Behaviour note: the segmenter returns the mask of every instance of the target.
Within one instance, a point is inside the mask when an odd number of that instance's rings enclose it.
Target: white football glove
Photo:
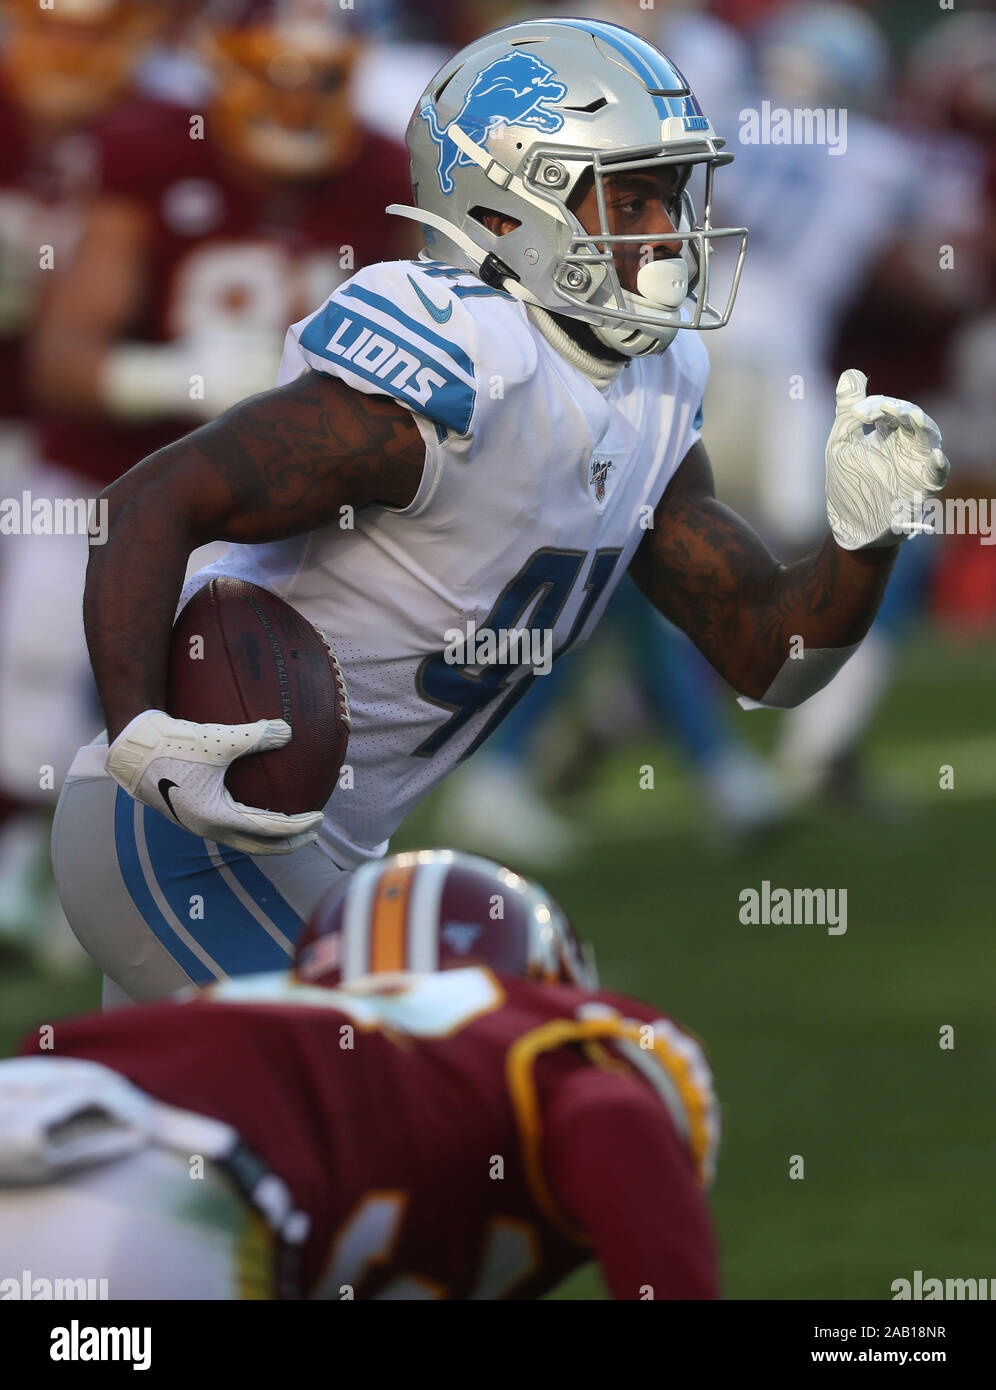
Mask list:
[[[281,719],[236,725],[204,724],[173,718],[161,710],[148,710],[135,717],[109,746],[105,770],[135,799],[171,817],[191,833],[249,854],[287,854],[315,840],[323,815],[322,810],[289,816],[236,803],[224,784],[225,771],[234,760],[249,753],[259,753],[284,746],[292,736],[289,724]]]
[[[863,372],[851,368],[842,374],[836,387],[836,417],[826,446],[826,494],[828,519],[835,540],[843,549],[854,550],[893,545],[926,528],[922,524],[923,503],[942,489],[948,479],[949,463],[941,449],[941,435],[936,423],[916,405],[889,396],[865,394],[867,379]]]

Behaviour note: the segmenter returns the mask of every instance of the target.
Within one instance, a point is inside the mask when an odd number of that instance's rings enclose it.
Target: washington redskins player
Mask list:
[[[408,188],[408,163],[404,148],[359,125],[350,98],[350,78],[362,45],[359,34],[333,0],[218,0],[204,9],[190,33],[207,64],[211,87],[196,109],[142,95],[120,105],[98,133],[100,183],[73,261],[48,303],[37,337],[34,362],[37,387],[48,408],[44,437],[46,454],[106,484],[151,452],[250,393],[274,385],[287,325],[361,265],[406,252],[407,244],[383,214],[385,204]]]
[[[24,1058],[0,1064],[0,1283],[22,1275],[102,1279],[109,1298],[507,1299],[536,1298],[593,1257],[616,1299],[703,1299],[717,1294],[716,1254],[702,1189],[711,1177],[719,1126],[709,1070],[699,1043],[656,1009],[600,990],[594,966],[558,905],[538,885],[490,861],[443,849],[402,854],[367,865],[335,886],[314,912],[292,972],[232,979],[186,998],[58,1024],[53,1039],[26,1041]]]
[[[38,314],[42,295],[70,259],[83,208],[92,191],[96,164],[92,128],[125,92],[153,43],[167,32],[181,6],[159,0],[78,0],[44,8],[35,0],[0,0],[0,491],[0,498],[22,499],[26,491],[33,503],[82,495],[75,473],[39,463],[26,358],[29,331]],[[34,521],[30,512],[13,531],[8,515],[0,523],[0,935],[16,935],[44,920],[52,908],[37,898],[38,865],[47,855],[51,793],[39,792],[40,771],[50,764],[61,782],[79,736],[86,736],[94,717],[92,707],[84,719],[86,687],[91,690],[76,593],[86,562],[86,536],[27,534]]]

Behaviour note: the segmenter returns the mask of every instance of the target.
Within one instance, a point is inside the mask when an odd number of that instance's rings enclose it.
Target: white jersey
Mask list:
[[[398,261],[368,267],[338,288],[316,313],[289,329],[281,371],[283,383],[313,368],[365,393],[392,396],[413,411],[427,445],[424,473],[414,501],[403,510],[372,504],[312,533],[273,543],[238,546],[189,582],[183,599],[213,574],[237,575],[278,593],[328,635],[344,671],[353,720],[347,760],[354,785],[339,785],[328,804],[319,843],[346,867],[384,853],[389,837],[413,805],[491,732],[535,678],[534,667],[586,639],[631,560],[668,482],[695,440],[709,359],[696,332],[682,331],[664,354],[630,362],[613,384],[600,390],[549,345],[518,302],[469,274],[432,261]],[[531,640],[502,651],[502,634],[524,629]]]

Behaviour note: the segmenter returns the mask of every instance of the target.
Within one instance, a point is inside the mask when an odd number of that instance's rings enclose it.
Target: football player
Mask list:
[[[782,567],[747,526],[716,499],[698,421],[708,362],[700,332],[727,322],[737,281],[716,299],[711,253],[724,240],[745,251],[746,230],[711,225],[712,176],[730,157],[681,75],[659,51],[620,27],[596,21],[538,20],[499,29],[457,54],[423,94],[408,129],[415,207],[392,209],[421,224],[428,248],[416,259],[363,269],[288,333],[280,384],[144,461],[108,490],[111,537],[91,554],[84,613],[109,739],[82,750],[63,791],[52,856],[67,915],[85,946],[127,995],[147,998],[181,984],[281,966],[314,902],[342,870],[378,857],[410,808],[485,739],[528,688],[542,662],[509,661],[500,634],[528,629],[535,649],[559,656],[587,637],[627,569],[657,608],[684,630],[747,704],[791,707],[827,683],[856,648],[873,618],[897,550],[896,501],[928,498],[947,477],[938,428],[915,405],[867,392],[860,371],[843,373],[827,455],[828,537],[811,556]],[[351,783],[312,813],[289,816],[237,804],[224,789],[225,766],[239,754],[280,745],[292,735],[283,721],[208,727],[175,720],[163,708],[170,626],[176,605],[214,574],[237,575],[281,593],[328,635],[343,665],[352,708]],[[211,538],[233,543],[228,556],[181,587],[189,551]],[[686,192],[693,170],[704,173],[706,201],[700,221]]]
[[[107,1298],[497,1299],[538,1297],[593,1257],[616,1299],[704,1299],[717,1295],[716,1254],[703,1188],[712,1174],[719,1122],[708,1065],[696,1040],[652,1007],[599,990],[593,966],[557,904],[537,885],[494,863],[449,851],[421,851],[369,864],[330,891],[301,945],[296,971],[228,981],[187,998],[57,1024],[52,1038],[28,1040],[22,1051],[36,1055],[0,1065],[0,1292],[10,1280],[92,1280]]]
[[[47,457],[107,484],[145,455],[274,380],[287,325],[358,265],[400,253],[403,239],[382,214],[384,202],[407,188],[407,162],[403,147],[365,129],[355,117],[349,86],[362,41],[331,0],[214,0],[191,30],[208,69],[209,85],[199,106],[142,93],[119,105],[97,132],[100,182],[72,260],[48,297],[36,339],[33,364],[36,389],[48,408],[43,430]]]
[[[973,64],[981,70],[988,40],[992,72],[996,17],[964,14],[928,36],[911,56],[902,88],[912,92],[918,127],[888,124],[879,117],[887,87],[885,40],[869,16],[847,5],[823,2],[788,12],[765,32],[759,58],[771,92],[787,105],[814,108],[837,106],[848,109],[846,158],[826,158],[826,151],[796,149],[794,158],[809,156],[807,169],[796,171],[796,188],[805,187],[806,214],[798,223],[808,257],[790,253],[774,239],[761,252],[743,278],[751,302],[738,301],[739,342],[722,335],[723,355],[738,351],[761,367],[762,498],[777,535],[809,541],[820,521],[821,481],[815,469],[787,499],[771,464],[783,450],[770,447],[775,438],[819,438],[825,428],[823,393],[812,386],[829,377],[830,364],[860,352],[904,394],[926,389],[931,412],[948,372],[947,353],[956,323],[986,298],[980,253],[987,226],[984,163],[965,136],[925,129],[935,96],[946,87],[968,98]],[[901,653],[917,631],[946,542],[924,536],[898,556],[882,606],[859,652],[827,687],[783,719],[773,755],[794,796],[820,795],[877,817],[889,804],[888,785],[876,784],[866,753],[869,730],[892,684]],[[778,187],[774,165],[787,148],[755,146],[749,173],[741,163],[739,191],[747,198],[769,196],[785,207],[787,186]],[[937,274],[938,246],[959,247],[958,274]],[[788,401],[784,383],[795,372],[805,381],[806,401]],[[962,61],[946,72],[952,42],[966,20]],[[771,306],[775,304],[782,342],[771,346]],[[959,405],[945,415],[960,432],[967,419]],[[928,191],[920,175],[925,166],[938,171]],[[713,390],[717,392],[718,362],[713,361]],[[949,433],[947,452],[957,458]]]

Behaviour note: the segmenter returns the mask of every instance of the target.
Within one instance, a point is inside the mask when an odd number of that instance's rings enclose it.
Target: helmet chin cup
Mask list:
[[[677,326],[669,329],[657,328],[652,334],[631,324],[614,324],[602,327],[591,325],[591,331],[601,343],[617,352],[630,357],[656,354],[664,351],[673,342],[678,330]]]
[[[673,311],[676,323],[674,328],[657,327],[653,331],[624,324],[593,327],[593,332],[602,343],[627,356],[637,356],[663,352],[676,336],[681,306],[689,293],[689,273],[687,263],[683,257],[652,261],[641,267],[637,274],[637,295],[622,292],[626,309],[637,313],[642,308]]]
[[[640,296],[658,307],[678,310],[684,302],[689,290],[687,265],[682,258],[654,260],[641,267],[637,275],[637,289]]]

